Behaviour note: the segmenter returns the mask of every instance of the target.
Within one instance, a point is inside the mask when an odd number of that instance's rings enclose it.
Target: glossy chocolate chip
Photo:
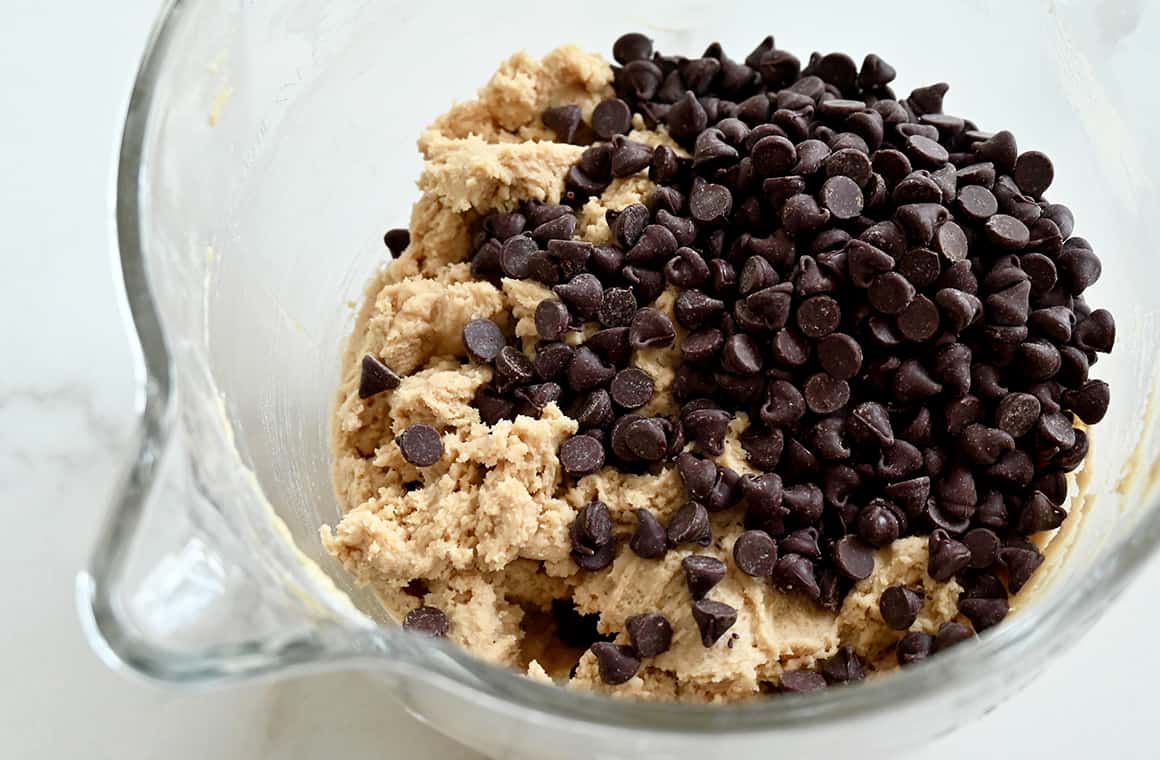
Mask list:
[[[879,601],[879,610],[884,622],[891,628],[897,630],[907,630],[916,620],[923,603],[924,596],[922,591],[904,586],[897,585],[889,587],[882,592]]]
[[[692,614],[700,632],[702,642],[705,647],[711,647],[727,631],[733,626],[737,618],[737,610],[725,603],[703,599],[693,603]]]
[[[402,378],[378,358],[370,354],[365,354],[360,365],[360,377],[358,395],[360,399],[366,399],[388,390],[396,389],[401,383]]]
[[[591,645],[591,650],[597,662],[598,670],[601,680],[608,685],[620,685],[632,679],[640,669],[641,661],[634,648],[626,645],[619,645],[608,642],[597,642]]]
[[[749,530],[741,534],[734,543],[733,550],[734,563],[745,574],[755,577],[767,577],[772,575],[777,559],[777,544],[766,532],[759,530]]]
[[[424,605],[409,611],[404,618],[402,625],[402,629],[435,638],[445,638],[450,626],[448,617],[442,610],[434,606]]]
[[[725,564],[720,560],[714,557],[703,555],[688,555],[682,559],[682,568],[688,589],[694,600],[703,599],[707,593],[723,579],[727,571]]]
[[[443,456],[443,445],[441,437],[436,429],[427,424],[416,423],[407,427],[397,436],[396,441],[404,459],[415,466],[426,467],[434,464]]]
[[[650,612],[635,615],[628,617],[625,622],[625,627],[633,647],[640,657],[655,657],[669,650],[672,640],[673,633],[672,626],[667,617],[658,612]]]
[[[581,477],[595,472],[603,466],[605,461],[605,454],[603,445],[595,439],[586,435],[576,435],[562,442],[559,451],[559,459],[566,473],[574,477]]]
[[[707,511],[704,506],[692,500],[675,513],[666,531],[667,542],[668,546],[673,547],[688,543],[692,543],[707,546],[711,540],[711,530]]]

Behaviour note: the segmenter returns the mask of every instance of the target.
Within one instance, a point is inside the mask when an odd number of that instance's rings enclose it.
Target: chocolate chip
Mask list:
[[[421,423],[416,423],[409,426],[397,436],[396,441],[405,460],[415,466],[426,467],[435,464],[443,455],[443,443],[437,430],[429,425]]]
[[[790,172],[797,162],[797,151],[793,143],[784,136],[776,135],[771,135],[762,138],[753,143],[750,149],[750,157],[753,163],[754,170],[762,177],[776,177],[783,176]]]
[[[629,342],[632,347],[638,349],[649,347],[670,345],[675,338],[675,331],[671,321],[668,316],[654,308],[647,307],[637,311],[632,318],[629,331]]]
[[[814,197],[803,193],[792,196],[786,200],[782,208],[781,217],[782,223],[786,231],[792,236],[796,237],[820,228],[829,222],[831,215],[830,211],[820,207]]]
[[[495,388],[489,385],[482,385],[477,391],[473,399],[473,404],[478,410],[483,421],[492,426],[505,419],[510,420],[516,417],[516,406],[513,401],[498,394]]]
[[[846,684],[863,680],[865,676],[864,669],[861,659],[850,645],[845,645],[839,649],[835,655],[819,663],[819,670],[830,685],[839,684]]]
[[[1073,341],[1076,346],[1084,350],[1105,353],[1110,352],[1115,342],[1115,327],[1114,320],[1110,313],[1103,309],[1096,309],[1087,318],[1078,324],[1073,334]]]
[[[715,557],[700,555],[690,555],[683,558],[681,563],[687,586],[694,600],[703,599],[708,592],[723,579],[727,571],[725,564]]]
[[[385,391],[397,388],[401,383],[401,377],[379,359],[371,354],[365,354],[362,360],[360,368],[360,379],[358,393],[359,399],[366,399]]]
[[[550,107],[543,112],[541,117],[544,124],[555,133],[557,142],[574,143],[577,131],[582,121],[582,114],[579,106],[572,104],[554,107]]]
[[[774,586],[787,593],[799,592],[808,598],[817,600],[820,596],[820,591],[812,563],[804,557],[796,554],[786,554],[777,559],[772,576]]]
[[[495,360],[507,343],[505,336],[499,326],[493,321],[489,319],[475,319],[467,322],[463,329],[463,341],[469,355],[475,360],[481,362],[490,362]]]
[[[558,216],[535,227],[532,231],[532,238],[537,242],[544,245],[553,240],[569,240],[575,232],[576,222],[576,217],[569,213]]]
[[[958,605],[961,613],[970,620],[975,630],[980,632],[997,624],[1005,618],[1009,610],[1008,599],[1004,596],[1000,598],[960,598]]]
[[[820,295],[806,299],[798,308],[796,318],[797,324],[802,333],[811,338],[822,338],[837,329],[841,319],[841,310],[836,300],[828,296]]]
[[[576,435],[562,442],[559,451],[559,459],[566,473],[573,477],[580,477],[596,472],[604,465],[605,459],[604,447],[595,439],[586,435]]]
[[[727,411],[712,409],[702,409],[686,415],[683,420],[686,432],[691,440],[697,443],[704,451],[712,456],[719,456],[724,450],[724,442],[730,418]]]
[[[732,336],[725,341],[722,356],[722,365],[727,371],[743,375],[752,375],[761,371],[763,364],[760,350],[755,341],[748,335],[741,332]]]
[[[537,305],[534,315],[534,320],[538,335],[542,340],[551,341],[559,340],[571,327],[572,318],[567,306],[561,301],[554,299],[545,299]]]
[[[922,607],[924,596],[922,591],[898,585],[886,588],[882,593],[879,600],[879,609],[884,622],[891,628],[897,630],[907,630],[915,621]]]
[[[573,358],[566,371],[566,377],[569,387],[576,391],[585,391],[593,389],[610,381],[616,375],[616,368],[606,363],[587,346],[581,346],[575,353]]]
[[[404,618],[402,625],[403,629],[434,638],[444,638],[449,630],[449,621],[445,613],[437,607],[425,605],[409,611]]]
[[[612,521],[607,506],[602,501],[593,501],[580,509],[570,531],[572,543],[571,557],[583,570],[594,571],[607,567],[615,557],[615,546],[612,533]]]
[[[1030,232],[1024,223],[1014,217],[1004,214],[995,214],[988,219],[984,226],[984,231],[988,240],[995,245],[1006,250],[1017,250],[1025,247],[1030,240]]]
[[[1006,546],[999,550],[999,561],[1008,569],[1008,585],[1012,593],[1018,593],[1044,561],[1044,557],[1034,545],[1025,546]]]
[[[636,513],[637,521],[637,529],[629,542],[630,548],[639,556],[645,559],[654,559],[662,556],[667,552],[666,532],[652,512],[646,509],[637,509]]]
[[[533,362],[536,376],[543,381],[550,381],[558,379],[565,371],[574,354],[574,349],[565,343],[551,342],[549,343],[540,343],[536,349],[537,354]]]
[[[534,365],[521,351],[511,346],[503,346],[495,360],[496,374],[508,385],[522,384],[531,381],[535,377]]]
[[[612,327],[595,332],[588,338],[585,345],[609,362],[618,366],[623,365],[628,362],[632,352],[632,348],[629,341],[630,327]]]
[[[710,460],[702,459],[688,452],[679,455],[677,462],[678,469],[690,498],[697,500],[705,500],[709,497],[718,478],[718,470],[716,464]]]
[[[628,133],[631,128],[631,111],[629,107],[624,101],[617,98],[610,98],[597,104],[592,113],[591,121],[593,130],[598,137],[607,140],[611,139],[614,135],[622,135]]]
[[[817,373],[806,381],[804,389],[804,397],[808,408],[816,414],[830,414],[842,408],[850,401],[850,386],[843,380],[837,380],[827,373]]]
[[[826,687],[826,679],[819,673],[806,670],[793,670],[784,672],[780,676],[779,686],[781,691],[787,693],[801,693],[819,690]]]
[[[602,304],[598,312],[599,322],[605,327],[629,326],[637,309],[637,302],[631,290],[627,288],[613,287],[604,291]]]
[[[829,212],[832,217],[841,220],[848,220],[857,216],[863,211],[863,196],[861,188],[849,177],[840,175],[833,176],[826,180],[821,189],[820,194],[821,206]]]
[[[695,602],[692,607],[692,614],[700,632],[702,642],[705,647],[711,647],[737,620],[737,611],[725,603],[703,599]]]
[[[669,621],[663,614],[655,612],[632,615],[626,619],[625,626],[631,642],[638,655],[642,657],[655,657],[669,650],[673,634],[672,627]]]
[[[410,234],[407,228],[389,229],[384,235],[384,243],[390,252],[392,256],[397,257],[401,255],[410,244]]]
[[[1014,167],[1014,178],[1020,189],[1025,193],[1031,196],[1038,197],[1050,186],[1054,176],[1054,169],[1051,160],[1045,155],[1037,151],[1028,151],[1019,155]]]
[[[858,516],[857,527],[858,534],[865,542],[874,547],[882,547],[890,544],[899,537],[901,530],[899,518],[894,509],[886,502],[880,499],[876,499],[862,509]]]
[[[940,322],[939,310],[930,299],[922,295],[917,295],[903,310],[897,317],[897,327],[900,333],[910,341],[919,342],[929,339],[937,332]]]
[[[896,654],[899,664],[905,666],[926,659],[932,652],[935,638],[929,634],[919,631],[912,631],[903,636],[896,646]]]
[[[950,537],[945,530],[939,528],[931,533],[929,543],[929,559],[927,571],[931,578],[937,581],[946,582],[961,570],[967,567],[971,559],[971,553],[968,547],[962,543]]]
[[[691,501],[675,513],[666,531],[667,546],[674,547],[687,543],[693,543],[705,546],[709,545],[711,538],[711,530],[707,509],[696,501]]]
[[[973,632],[966,626],[953,621],[944,623],[939,627],[930,652],[934,654],[939,652],[973,637]]]
[[[543,383],[524,386],[515,390],[513,395],[518,399],[523,400],[535,415],[539,415],[549,403],[558,402],[562,395],[562,389],[560,385],[554,382]]]
[[[689,197],[689,211],[694,220],[701,224],[717,224],[725,221],[732,209],[732,196],[728,188],[715,184],[705,184],[701,186],[695,186]]]
[[[777,544],[766,532],[759,530],[748,530],[738,536],[733,546],[733,555],[736,566],[747,575],[755,577],[767,577],[772,575],[777,559]]]
[[[833,557],[836,569],[844,576],[852,580],[860,580],[868,577],[873,571],[875,563],[873,548],[857,536],[847,535],[837,540],[833,549]]]
[[[652,397],[654,390],[654,380],[646,371],[633,367],[619,371],[610,383],[609,390],[612,401],[622,408],[629,409],[637,409],[646,404]]]
[[[657,461],[665,457],[668,450],[666,430],[662,422],[659,418],[650,417],[633,420],[624,427],[623,434],[623,444],[635,457],[648,461]]]
[[[591,650],[597,662],[598,671],[602,681],[609,685],[618,685],[626,682],[633,678],[640,669],[641,661],[633,647],[625,645],[619,645],[608,642],[597,642],[591,645]]]
[[[1019,516],[1016,526],[1017,531],[1023,535],[1030,535],[1042,531],[1053,530],[1061,526],[1068,513],[1061,507],[1056,505],[1041,492],[1035,491],[1027,500]]]
[[[1078,416],[1085,424],[1092,425],[1102,420],[1105,415],[1110,402],[1109,384],[1101,380],[1089,380],[1077,389],[1066,389],[1061,396],[1061,402],[1064,408],[1068,409]]]

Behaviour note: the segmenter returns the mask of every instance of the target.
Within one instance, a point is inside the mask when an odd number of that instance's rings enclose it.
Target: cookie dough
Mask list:
[[[712,596],[738,609],[738,621],[714,647],[705,648],[689,611],[689,595],[679,565],[691,548],[672,549],[661,560],[643,560],[628,549],[638,508],[649,508],[663,523],[688,500],[674,464],[667,464],[659,475],[629,475],[608,467],[568,485],[557,458],[557,448],[578,426],[551,403],[538,420],[523,416],[488,427],[470,403],[477,388],[490,380],[491,368],[469,361],[460,334],[469,320],[488,317],[524,341],[529,351],[534,337],[533,310],[550,291],[534,282],[505,279],[500,288],[470,277],[471,223],[485,212],[513,209],[520,200],[560,201],[565,174],[583,148],[555,142],[539,116],[549,106],[578,103],[587,117],[596,103],[612,95],[612,71],[605,59],[567,45],[538,60],[520,52],[504,62],[475,100],[456,105],[423,133],[418,144],[426,161],[410,223],[410,246],[371,282],[346,351],[333,426],[334,484],[345,514],[337,525],[320,531],[325,546],[360,583],[370,585],[397,620],[424,603],[447,612],[450,639],[481,657],[527,672],[530,677],[631,697],[703,701],[740,700],[762,693],[786,670],[812,666],[850,643],[875,672],[896,666],[892,647],[901,634],[883,624],[877,598],[888,585],[903,584],[924,589],[925,600],[913,629],[930,633],[957,616],[958,583],[937,583],[926,574],[927,538],[907,537],[877,551],[875,574],[856,584],[836,614],[739,572],[731,558],[732,544],[743,529],[737,510],[712,515],[714,544],[696,552],[724,559],[729,571]],[[593,655],[570,647],[556,632],[552,607],[570,599],[580,613],[598,615],[598,629],[624,643],[625,618],[644,611],[662,611],[673,624],[672,647],[646,664],[629,682],[612,688],[601,683]],[[569,529],[580,508],[595,498],[608,504],[619,549],[611,568],[582,573],[570,557]],[[641,200],[653,187],[643,172],[614,182],[578,212],[577,237],[594,243],[611,239],[604,213]],[[444,456],[432,467],[418,468],[404,460],[394,438],[413,423],[426,423],[443,432]],[[657,392],[644,413],[673,413],[670,387],[680,354],[673,347],[642,350],[637,363],[657,381]],[[404,377],[398,389],[363,400],[358,395],[360,359],[370,353]],[[743,474],[751,472],[738,439],[748,424],[743,414],[733,420],[720,462]],[[652,145],[673,144],[662,127],[648,131],[638,115],[630,138]],[[675,293],[666,292],[656,306],[671,314]]]

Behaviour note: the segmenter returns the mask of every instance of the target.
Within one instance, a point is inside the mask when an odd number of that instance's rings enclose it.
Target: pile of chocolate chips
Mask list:
[[[643,557],[657,557],[676,544],[710,544],[708,513],[739,507],[749,530],[735,543],[738,568],[836,610],[852,583],[874,572],[873,550],[906,535],[929,536],[931,578],[963,584],[960,610],[978,631],[998,623],[1044,557],[1028,537],[1061,526],[1069,472],[1087,454],[1087,435],[1073,423],[1096,424],[1109,406],[1108,384],[1087,376],[1099,353],[1112,350],[1113,316],[1088,306],[1082,294],[1101,274],[1100,262],[1085,239],[1073,236],[1072,212],[1043,198],[1054,176],[1051,161],[1036,150],[1020,153],[1011,132],[982,132],[969,120],[941,112],[946,83],[922,87],[901,100],[889,89],[895,70],[873,53],[859,67],[845,53],[813,54],[805,65],[768,37],[740,63],[713,43],[699,59],[660,55],[646,36],[628,33],[614,45],[616,95],[597,105],[587,126],[577,106],[552,107],[542,117],[562,142],[595,138],[566,177],[566,205],[533,204],[482,219],[471,269],[479,279],[533,279],[552,287],[556,297],[540,304],[534,317],[540,338],[533,361],[508,344],[494,323],[471,323],[463,336],[473,357],[494,363],[496,381],[481,390],[475,404],[489,424],[557,402],[582,428],[558,452],[565,472],[577,478],[609,465],[638,473],[675,459],[691,500],[665,528],[645,509],[630,547]],[[637,414],[654,393],[653,378],[633,365],[634,351],[677,341],[670,319],[651,305],[668,285],[676,288],[681,360],[672,392],[682,408],[675,419]],[[645,201],[608,214],[614,245],[574,241],[575,209],[615,180],[645,170],[658,187]],[[695,555],[684,562],[696,620],[708,647],[732,624],[737,611],[703,598],[725,569]],[[587,571],[606,567],[616,555],[607,507],[596,501],[582,510],[573,530],[573,558]],[[605,681],[623,682],[651,655],[668,647],[663,623],[629,625],[649,632],[649,644],[601,645],[596,653]],[[782,689],[798,690],[860,678],[858,656],[846,648],[815,673],[786,676]],[[741,442],[758,475],[742,477],[708,458],[721,454],[729,421],[739,411],[752,421]],[[964,625],[949,622],[935,637],[913,631],[899,640],[898,659],[908,664],[972,634]],[[903,632],[916,620],[923,591],[899,587],[884,593],[880,607],[886,624]],[[650,128],[662,127],[692,158],[629,139],[633,113]],[[560,339],[594,321],[601,328],[576,349]]]

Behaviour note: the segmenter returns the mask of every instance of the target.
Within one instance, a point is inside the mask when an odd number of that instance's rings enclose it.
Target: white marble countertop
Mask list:
[[[1,265],[4,371],[0,377],[0,502],[5,510],[0,565],[4,600],[0,622],[0,758],[271,758],[474,757],[410,718],[358,675],[334,674],[197,694],[162,690],[107,671],[87,649],[74,613],[73,586],[126,449],[134,386],[109,260],[109,171],[125,95],[158,0],[94,3],[9,0],[0,34],[0,70],[5,108],[0,127],[0,211],[5,232]],[[1153,682],[1160,677],[1160,664],[1149,653],[1160,617],[1151,597],[1160,585],[1160,564],[1153,562],[1105,618],[1026,691],[981,721],[914,756],[966,759],[998,749],[1005,756],[1155,758]]]

